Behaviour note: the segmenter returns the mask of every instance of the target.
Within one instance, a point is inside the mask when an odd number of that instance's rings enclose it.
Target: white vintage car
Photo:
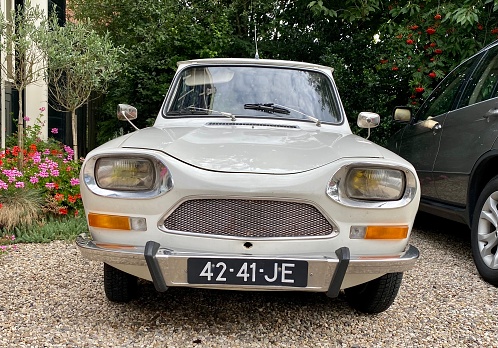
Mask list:
[[[81,234],[76,242],[83,256],[104,262],[104,286],[106,295],[110,301],[125,302],[136,297],[139,278],[151,281],[159,292],[172,287],[188,287],[216,289],[325,292],[329,297],[336,297],[343,291],[349,304],[360,311],[374,313],[384,311],[393,303],[401,283],[403,272],[413,267],[419,255],[418,249],[408,243],[420,196],[419,183],[413,167],[406,161],[389,151],[351,133],[332,75],[332,68],[307,63],[258,59],[202,59],[178,63],[178,70],[153,127],[143,129],[110,141],[89,153],[81,171],[81,191],[91,236]],[[379,115],[371,113],[359,113],[358,126],[369,129],[379,124]],[[119,105],[118,116],[129,121],[137,116],[137,110],[129,105]]]

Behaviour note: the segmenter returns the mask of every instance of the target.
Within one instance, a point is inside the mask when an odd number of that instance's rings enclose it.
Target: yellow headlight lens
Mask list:
[[[346,193],[348,197],[360,200],[385,200],[387,201],[398,200],[403,196],[405,185],[405,177],[403,172],[395,169],[375,168],[354,168],[349,171],[346,180]]]
[[[101,158],[96,162],[95,173],[96,181],[99,187],[106,189],[113,190],[138,191],[150,190],[154,187],[155,179],[155,170],[153,164],[150,160],[141,158],[124,158],[120,159],[114,158]]]

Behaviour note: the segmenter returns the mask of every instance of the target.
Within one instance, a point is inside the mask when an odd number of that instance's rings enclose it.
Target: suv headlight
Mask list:
[[[110,197],[129,198],[150,198],[159,195],[168,191],[172,188],[172,181],[170,173],[166,165],[157,158],[153,156],[143,155],[124,155],[111,154],[107,155],[100,155],[90,158],[85,164],[83,171],[83,178],[85,183],[90,190],[98,195]]]
[[[416,177],[410,170],[403,168],[390,167],[360,164],[353,163],[345,166],[338,170],[330,181],[327,188],[327,194],[336,201],[344,205],[360,207],[375,207],[384,208],[404,206],[410,202],[415,196],[417,185]]]

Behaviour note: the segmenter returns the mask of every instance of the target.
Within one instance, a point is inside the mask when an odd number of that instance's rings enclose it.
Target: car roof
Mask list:
[[[316,69],[328,71],[333,72],[333,68],[317,64],[302,62],[282,60],[263,59],[247,58],[209,58],[207,59],[197,59],[177,62],[178,67],[181,68],[188,65],[252,65],[250,66],[259,65],[263,66],[286,67],[308,69]]]

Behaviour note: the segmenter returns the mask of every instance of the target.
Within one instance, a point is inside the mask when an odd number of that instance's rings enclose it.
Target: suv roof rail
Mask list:
[[[497,44],[498,44],[498,39],[490,43],[483,47],[480,51],[483,51]]]

